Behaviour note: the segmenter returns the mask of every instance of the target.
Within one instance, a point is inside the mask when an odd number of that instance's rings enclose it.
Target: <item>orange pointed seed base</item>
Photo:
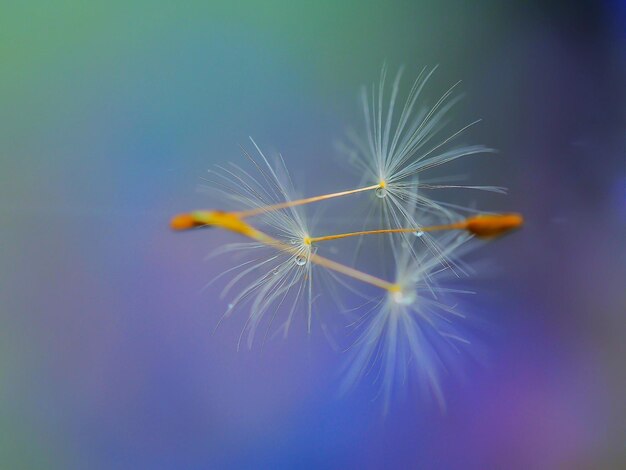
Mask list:
[[[188,213],[183,213],[185,214],[180,214],[173,217],[170,222],[170,227],[174,230],[180,231],[184,230],[188,230],[194,228],[204,225],[204,223],[202,223],[193,217],[193,215]]]
[[[523,215],[515,213],[505,214],[488,215],[490,214],[479,215],[466,219],[465,224],[465,229],[477,236],[483,238],[489,238],[503,235],[512,230],[520,228],[524,222]]]
[[[215,227],[220,227],[238,233],[249,236],[253,230],[250,226],[241,220],[238,216],[232,213],[215,210],[211,211],[202,210],[204,211],[196,211],[189,213],[178,214],[171,219],[170,226],[173,230],[182,231],[200,227],[208,228]]]

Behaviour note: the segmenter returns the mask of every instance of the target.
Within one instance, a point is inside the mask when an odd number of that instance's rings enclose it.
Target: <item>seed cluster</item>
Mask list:
[[[434,70],[422,69],[401,107],[397,106],[402,70],[396,76],[388,93],[385,86],[387,71],[383,66],[379,86],[362,93],[365,130],[363,135],[351,134],[344,150],[364,181],[369,180],[371,184],[341,191],[298,199],[281,156],[272,164],[255,143],[257,159],[246,153],[258,176],[233,164],[211,171],[210,187],[235,206],[235,211],[201,210],[178,215],[171,220],[171,227],[177,231],[215,227],[243,236],[246,241],[231,244],[218,250],[246,260],[221,273],[217,278],[232,276],[222,291],[222,296],[230,296],[226,317],[245,304],[248,311],[247,320],[239,340],[251,347],[255,333],[266,317],[266,335],[280,311],[285,319],[278,329],[286,335],[295,315],[303,309],[311,332],[314,299],[321,294],[335,295],[338,289],[354,292],[352,283],[365,288],[363,312],[350,325],[356,333],[342,388],[349,388],[377,368],[376,380],[388,408],[392,392],[398,383],[406,383],[409,376],[416,377],[418,386],[443,403],[439,371],[451,354],[470,344],[456,325],[462,317],[449,297],[464,293],[441,282],[450,274],[457,276],[465,271],[457,258],[469,241],[476,238],[493,239],[523,226],[521,214],[465,213],[465,208],[430,197],[429,192],[452,188],[503,192],[503,188],[492,186],[469,186],[425,179],[424,175],[429,170],[467,156],[492,152],[484,146],[454,146],[454,139],[478,121],[442,137],[443,120],[457,100],[452,95],[455,84],[432,106],[418,105],[418,100]],[[314,233],[302,210],[304,206],[370,192],[368,225],[377,222],[375,228],[325,234]],[[318,248],[333,240],[352,239],[356,251],[369,237],[378,237],[392,255],[385,257],[395,272],[394,278],[386,279],[318,254]]]

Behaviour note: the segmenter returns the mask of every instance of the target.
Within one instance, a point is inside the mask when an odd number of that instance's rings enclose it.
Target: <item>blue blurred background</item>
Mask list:
[[[626,466],[626,98],[626,7],[621,1],[543,2],[366,1],[276,2],[86,2],[68,0],[5,2],[0,7],[0,455],[1,468],[621,468]],[[171,214],[212,204],[195,189],[207,168],[216,163],[242,160],[239,147],[252,134],[263,148],[280,150],[306,195],[349,187],[353,178],[338,161],[333,144],[350,124],[361,122],[356,98],[359,85],[374,82],[385,59],[392,69],[404,63],[411,76],[423,65],[441,64],[432,86],[440,91],[461,78],[466,97],[456,111],[461,122],[483,117],[470,140],[500,149],[499,158],[479,158],[460,166],[476,184],[507,185],[510,196],[490,196],[480,201],[485,210],[518,210],[527,216],[527,228],[479,251],[496,268],[482,272],[472,313],[493,327],[485,338],[487,363],[466,367],[464,380],[446,383],[447,412],[409,397],[394,404],[384,420],[368,386],[341,400],[336,395],[341,357],[318,336],[301,333],[250,351],[235,352],[240,323],[230,320],[213,336],[211,332],[225,306],[201,286],[228,264],[204,263],[204,254],[233,237],[218,233],[172,234],[167,226]]]

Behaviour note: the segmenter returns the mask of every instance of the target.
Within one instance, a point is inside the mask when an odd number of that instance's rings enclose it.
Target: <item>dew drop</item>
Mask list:
[[[290,242],[290,244],[295,245],[297,245],[301,242],[297,239],[291,239]]]
[[[381,198],[381,199],[386,197],[387,195],[387,189],[385,188],[380,187],[375,190],[376,197]]]
[[[393,299],[395,303],[403,305],[410,305],[416,301],[417,297],[416,293],[414,291],[404,292],[401,291],[393,293]]]
[[[228,307],[228,310],[231,310],[234,306],[234,304],[230,303],[229,303],[227,307]]]
[[[272,270],[272,275],[277,275],[279,274],[279,270],[280,269],[276,268]]]
[[[425,233],[421,230],[416,230],[418,231],[414,232],[414,235],[419,238],[420,236],[421,238],[424,234]]]
[[[294,259],[296,265],[300,266],[304,266],[307,262],[307,258],[305,256],[301,255],[297,255]]]

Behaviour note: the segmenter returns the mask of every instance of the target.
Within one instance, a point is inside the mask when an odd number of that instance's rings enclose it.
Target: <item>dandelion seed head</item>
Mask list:
[[[439,280],[451,274],[449,268],[442,267],[438,259],[425,250],[419,260],[403,251],[395,250],[397,291],[388,293],[378,301],[356,325],[357,338],[349,349],[349,357],[342,387],[345,392],[362,380],[368,380],[376,384],[383,401],[383,408],[387,412],[395,387],[410,381],[415,381],[425,394],[434,397],[441,407],[445,406],[441,381],[441,374],[450,351],[456,351],[459,346],[465,344],[461,324],[462,314],[457,312],[450,298],[452,294],[461,293],[439,286]],[[446,256],[459,249],[466,239],[455,238],[446,241]]]
[[[404,203],[413,202],[421,207],[423,211],[435,213],[451,219],[456,217],[459,210],[465,209],[437,199],[429,194],[430,190],[453,188],[483,189],[501,192],[503,188],[456,185],[424,178],[423,174],[442,165],[446,165],[458,159],[476,154],[493,152],[483,145],[454,146],[456,139],[479,121],[475,121],[465,126],[446,132],[448,117],[461,96],[455,92],[459,83],[454,84],[432,106],[427,106],[423,98],[426,87],[437,68],[423,68],[413,83],[403,102],[401,96],[402,68],[398,72],[388,87],[387,68],[383,66],[378,84],[370,88],[362,87],[361,102],[364,119],[364,132],[350,132],[348,136],[349,144],[341,146],[350,164],[354,166],[364,182],[379,182],[380,186],[375,192],[381,203],[381,217],[388,227],[393,228],[416,222],[403,209]]]
[[[261,325],[265,325],[267,335],[272,326],[286,335],[294,318],[304,310],[308,329],[311,329],[314,269],[309,260],[315,249],[309,242],[309,229],[303,207],[290,207],[284,210],[267,212],[262,211],[249,222],[260,228],[285,249],[265,245],[256,241],[231,244],[217,250],[215,254],[230,253],[244,261],[225,274],[231,276],[220,296],[230,298],[226,316],[232,315],[237,311],[247,311],[247,319],[240,340],[245,336],[247,346],[251,348],[254,337]],[[211,190],[216,191],[226,206],[230,204],[240,210],[259,209],[269,205],[291,200],[295,191],[282,157],[278,156],[272,164],[256,144],[252,141],[257,153],[254,157],[245,151],[246,156],[253,167],[253,172],[233,164],[210,172],[211,178],[206,180]],[[243,233],[243,227],[238,230],[237,221],[244,227],[250,227],[247,221],[243,222],[231,213],[208,212],[205,218],[209,224],[214,216],[223,214],[234,219],[228,228],[232,231]]]

